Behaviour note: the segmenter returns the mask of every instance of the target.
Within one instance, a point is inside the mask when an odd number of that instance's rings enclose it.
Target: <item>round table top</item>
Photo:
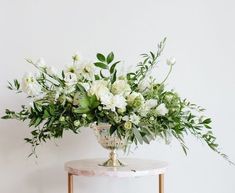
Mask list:
[[[166,162],[153,160],[137,159],[119,159],[126,165],[122,167],[108,167],[100,166],[98,165],[102,163],[106,160],[102,159],[85,159],[83,160],[76,160],[65,163],[65,170],[69,173],[73,175],[82,176],[98,176],[119,177],[133,177],[148,176],[152,176],[162,174],[164,173],[166,168],[168,164]]]

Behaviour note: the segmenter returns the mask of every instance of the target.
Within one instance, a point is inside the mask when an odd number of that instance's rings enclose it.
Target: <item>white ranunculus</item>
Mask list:
[[[170,64],[170,66],[175,64],[176,63],[176,59],[173,57],[171,57],[167,59],[166,62],[169,66]]]
[[[108,84],[108,82],[103,80],[95,80],[97,81],[93,81],[89,90],[88,91],[89,94],[92,95],[96,95],[97,99],[100,99],[101,95],[108,93],[110,93],[109,89],[107,88]]]
[[[77,78],[76,74],[75,74],[71,72],[67,72],[66,74],[65,72],[65,76],[64,80],[67,86],[71,86],[76,84],[77,82]]]
[[[23,91],[29,95],[30,96],[35,96],[40,95],[41,91],[41,87],[39,83],[37,81],[35,77],[30,73],[27,73],[23,76],[21,86]]]
[[[129,84],[128,84],[126,80],[116,80],[113,84],[111,89],[112,93],[116,95],[119,94],[125,96],[129,95],[131,93],[131,89]]]
[[[150,110],[151,108],[155,108],[157,106],[158,102],[156,99],[149,99],[148,101],[147,99],[144,105],[146,106],[146,108]]]
[[[157,114],[161,116],[165,116],[168,112],[168,110],[165,105],[164,103],[163,103],[159,105],[156,109]]]
[[[139,116],[135,114],[131,114],[130,117],[130,121],[136,125],[138,125],[140,121],[140,117]]]
[[[45,60],[43,58],[39,58],[36,62],[35,65],[40,68],[45,68],[46,66]]]

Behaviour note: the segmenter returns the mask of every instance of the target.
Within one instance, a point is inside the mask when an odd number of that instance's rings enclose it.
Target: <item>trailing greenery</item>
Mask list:
[[[22,121],[28,121],[29,125],[32,129],[30,137],[24,139],[32,145],[32,153],[35,154],[35,148],[43,142],[56,138],[62,138],[65,131],[71,131],[76,134],[79,133],[81,127],[96,123],[107,123],[111,125],[110,130],[111,134],[117,131],[118,137],[127,139],[128,144],[137,144],[149,143],[157,138],[161,138],[169,143],[172,137],[177,139],[186,154],[188,149],[184,141],[186,135],[191,134],[205,142],[211,149],[221,155],[231,163],[226,155],[219,150],[215,137],[212,132],[211,125],[211,119],[203,116],[204,109],[180,97],[175,91],[166,89],[165,84],[175,62],[174,58],[168,59],[166,63],[169,65],[169,72],[164,80],[159,82],[149,75],[151,71],[157,64],[165,45],[166,39],[165,37],[158,45],[156,52],[151,52],[141,55],[141,60],[137,65],[136,71],[125,74],[118,74],[117,67],[120,61],[115,60],[113,51],[106,56],[100,53],[96,55],[97,61],[91,63],[87,63],[82,60],[80,55],[77,54],[72,57],[73,60],[71,65],[60,71],[46,65],[42,58],[36,62],[27,59],[28,62],[36,67],[38,71],[37,75],[29,73],[24,75],[21,84],[17,79],[9,83],[8,88],[18,93],[25,92],[30,101],[29,105],[22,105],[21,111],[17,112],[7,109],[2,119],[16,119]]]

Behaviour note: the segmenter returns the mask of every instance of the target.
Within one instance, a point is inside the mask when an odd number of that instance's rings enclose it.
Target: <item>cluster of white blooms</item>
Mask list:
[[[112,93],[110,89],[109,88],[109,83],[108,81],[100,80],[95,80],[91,85],[90,90],[89,88],[88,93],[91,95],[95,95],[100,102],[104,105],[104,109],[110,109],[110,110],[115,112],[116,110],[116,108],[121,110],[124,111],[125,111],[126,105],[127,105],[125,97],[123,95],[119,94]]]
[[[30,73],[27,73],[23,76],[21,84],[22,88],[23,91],[30,96],[37,96],[41,94],[41,87],[37,81],[35,76],[34,75]]]

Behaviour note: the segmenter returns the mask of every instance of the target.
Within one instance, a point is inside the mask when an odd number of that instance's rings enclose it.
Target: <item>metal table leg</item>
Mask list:
[[[164,193],[164,174],[159,174],[159,193]]]
[[[68,193],[73,193],[73,175],[69,173],[68,174]]]

